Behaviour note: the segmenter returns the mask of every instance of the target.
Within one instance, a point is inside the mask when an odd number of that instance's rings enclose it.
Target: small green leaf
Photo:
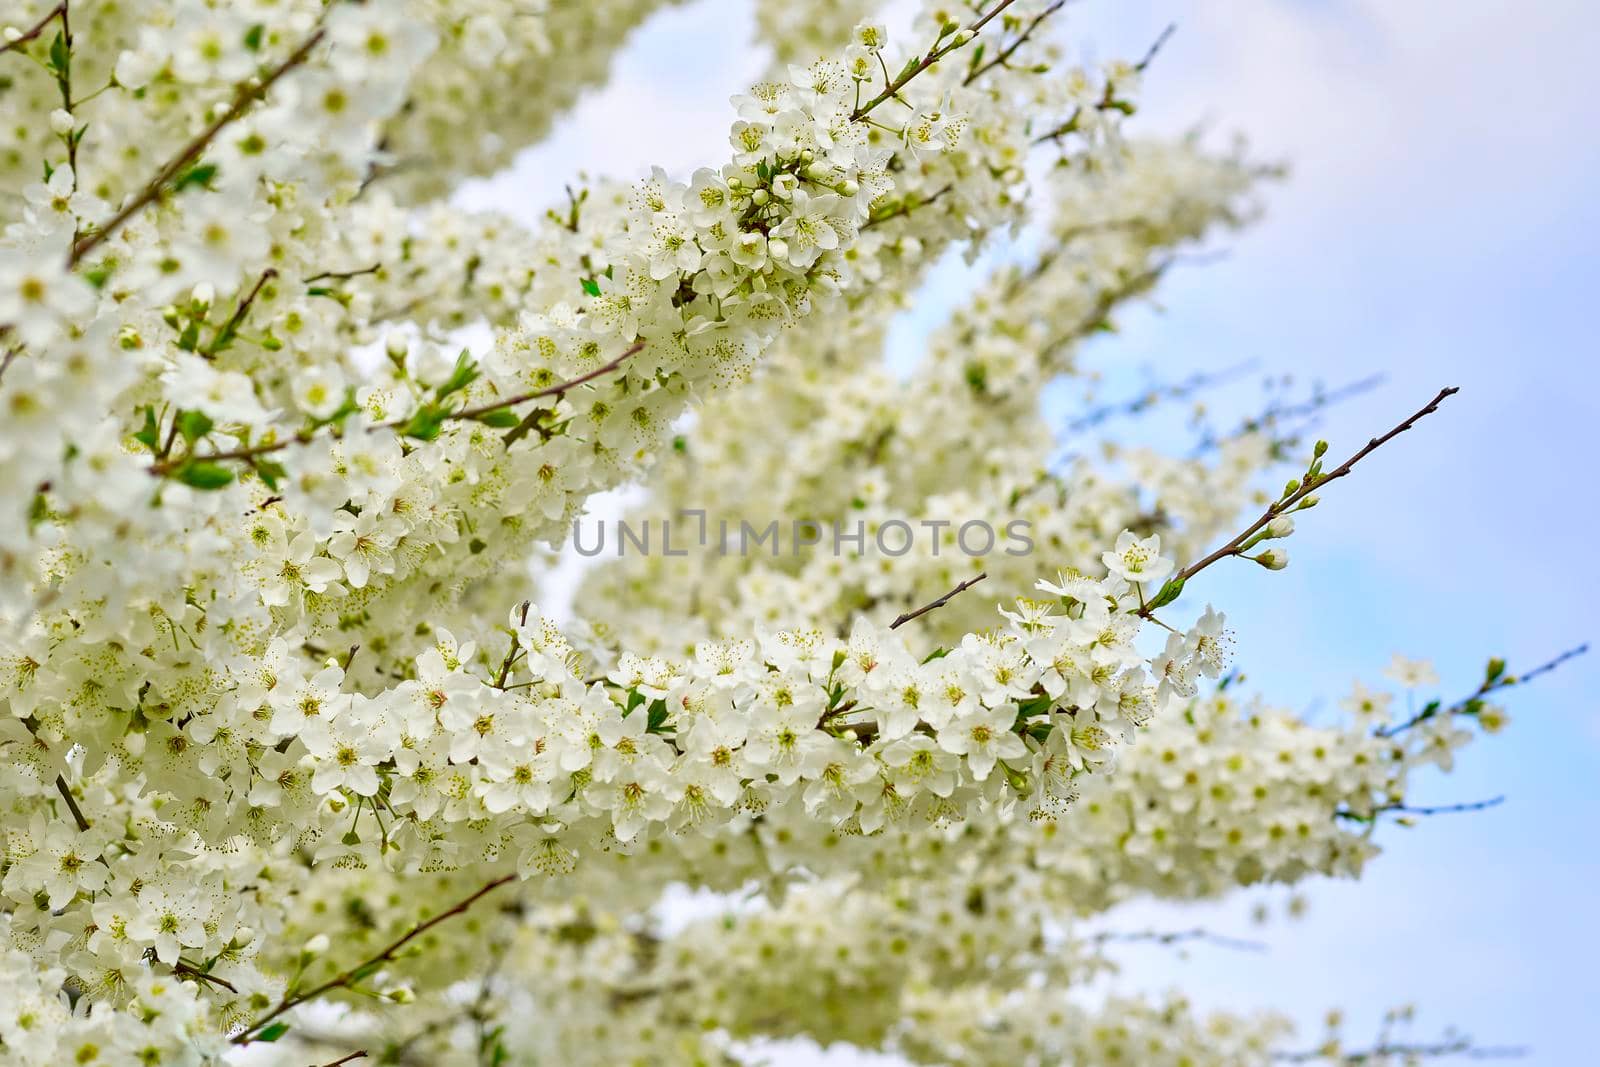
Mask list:
[[[153,407],[147,405],[142,408],[144,416],[144,423],[140,431],[134,434],[134,438],[153,452],[159,447],[159,427]]]
[[[1162,607],[1175,601],[1181,594],[1185,584],[1185,579],[1175,578],[1167,581],[1161,588],[1154,599],[1148,603],[1147,608],[1152,609]]]
[[[224,487],[233,481],[234,475],[232,471],[218,463],[196,460],[192,460],[180,465],[171,475],[184,484],[200,490],[216,490]]]
[[[350,981],[358,982],[370,976],[380,970],[383,964],[383,960],[373,960],[362,964],[353,970],[350,975]]]
[[[207,163],[200,163],[191,167],[176,178],[173,183],[173,191],[178,192],[193,186],[205,187],[214,179],[218,172],[218,168],[215,164]]]
[[[243,38],[243,42],[246,48],[253,52],[259,50],[264,39],[265,25],[257,23],[251,26],[246,32]]]
[[[280,481],[288,476],[288,472],[284,465],[275,461],[258,459],[254,464],[254,468],[257,474],[268,488],[275,491],[279,487]]]
[[[288,1023],[280,1021],[269,1025],[257,1033],[254,1040],[268,1043],[275,1042],[291,1029]]]
[[[441,401],[453,394],[466,388],[480,376],[480,372],[469,351],[464,348],[459,355],[450,377],[436,389],[436,398]]]
[[[493,428],[502,429],[508,429],[517,425],[521,420],[508,408],[499,408],[477,416],[476,421]]]
[[[59,76],[69,70],[70,60],[70,51],[66,43],[64,35],[58,31],[52,41],[49,51],[49,64],[52,72]]]
[[[596,281],[589,278],[583,278],[580,282],[583,291],[592,297],[600,297],[601,291]]]
[[[190,446],[210,432],[214,427],[213,420],[203,413],[196,410],[182,410],[176,417],[176,424],[179,432]]]
[[[402,435],[424,441],[431,441],[437,438],[440,434],[447,411],[437,405],[429,403],[420,407],[401,430]]]

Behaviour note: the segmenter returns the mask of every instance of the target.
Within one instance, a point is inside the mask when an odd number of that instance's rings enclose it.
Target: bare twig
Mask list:
[[[64,1],[46,13],[41,19],[28,29],[23,31],[19,37],[0,45],[0,54],[23,48],[30,42],[40,36],[48,27],[53,20],[66,14],[68,5]]]
[[[341,1067],[358,1059],[364,1058],[369,1054],[364,1050],[357,1050],[323,1066],[326,1067]]]
[[[85,832],[89,830],[91,825],[84,816],[63,776],[58,774],[55,779],[55,785],[71,814],[80,832]]]
[[[943,606],[956,596],[985,579],[988,575],[984,572],[962,582],[952,589],[930,603],[913,611],[905,613],[896,618],[890,625],[890,629],[894,629],[925,614]]]
[[[1200,928],[1171,932],[1156,931],[1120,932],[1102,932],[1089,939],[1095,944],[1118,943],[1151,943],[1165,946],[1188,942],[1198,942],[1240,951],[1265,952],[1268,946],[1263,942],[1218,935]]]
[[[382,269],[382,263],[376,263],[371,266],[359,269],[343,271],[325,271],[302,280],[307,284],[311,284],[325,280],[346,280],[375,273]]]

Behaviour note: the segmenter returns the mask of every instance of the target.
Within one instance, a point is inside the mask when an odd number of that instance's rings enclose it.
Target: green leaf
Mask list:
[[[596,281],[589,278],[583,278],[580,282],[583,291],[592,297],[600,297],[601,291]]]
[[[217,165],[209,163],[199,163],[186,170],[175,179],[172,187],[174,192],[179,192],[191,186],[205,187],[214,179],[218,172]]]
[[[350,975],[350,981],[358,982],[370,976],[380,970],[383,965],[383,960],[373,960],[362,964],[353,970]]]
[[[254,1040],[268,1043],[275,1042],[290,1030],[290,1025],[280,1020],[269,1025],[257,1033]]]
[[[254,464],[255,471],[268,488],[275,491],[279,487],[280,481],[288,476],[288,471],[284,465],[275,461],[258,459]]]
[[[58,77],[69,69],[70,63],[70,51],[66,43],[63,33],[58,31],[51,43],[49,51],[49,64],[51,69]]]
[[[436,389],[436,398],[441,401],[453,394],[464,389],[479,377],[481,373],[468,350],[463,349],[457,360],[450,377]]]
[[[217,463],[198,460],[191,460],[183,464],[173,471],[172,476],[184,484],[200,490],[216,490],[224,487],[233,481],[234,475],[232,471]]]
[[[243,42],[246,48],[251,51],[258,51],[263,41],[265,29],[264,23],[250,26],[243,38]]]
[[[179,432],[190,446],[210,432],[214,427],[213,420],[203,413],[196,410],[182,410],[176,417],[176,424]]]
[[[146,404],[142,409],[144,416],[143,426],[139,432],[134,434],[134,438],[153,452],[159,447],[159,427],[153,407]]]
[[[668,710],[664,700],[658,699],[651,703],[648,709],[647,733],[661,733],[668,717]]]
[[[428,403],[419,408],[401,430],[402,435],[424,441],[431,441],[437,438],[440,434],[447,411],[438,405]]]
[[[482,414],[476,417],[476,421],[493,428],[502,429],[508,429],[516,426],[520,421],[517,415],[508,408],[500,408]]]
[[[1167,581],[1161,588],[1154,599],[1148,603],[1147,608],[1152,609],[1158,608],[1174,602],[1181,594],[1185,584],[1185,579],[1175,578]]]

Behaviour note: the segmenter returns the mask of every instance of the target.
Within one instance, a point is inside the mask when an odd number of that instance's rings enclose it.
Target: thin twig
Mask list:
[[[1470,695],[1445,708],[1431,705],[1395,726],[1377,729],[1374,735],[1380,738],[1391,738],[1439,714],[1456,714],[1495,691],[1522,686],[1541,676],[1552,672],[1568,661],[1586,653],[1589,647],[1586,643],[1563,652],[1552,659],[1520,675],[1503,673],[1492,679],[1487,679]]]
[[[993,59],[971,71],[964,80],[963,85],[970,85],[988,71],[998,66],[1003,66],[1006,62],[1031,36],[1046,19],[1064,6],[1067,0],[1056,0],[1034,17],[1012,42],[997,53]]]
[[[303,63],[327,32],[320,27],[258,83],[248,82],[238,87],[231,105],[192,139],[158,171],[143,189],[106,222],[74,243],[67,265],[73,267],[114,233],[134,215],[162,195],[179,172],[202,153],[222,130],[240,117],[257,101],[265,97],[270,88],[289,71]]]
[[[369,974],[384,963],[393,961],[403,947],[435,926],[466,911],[480,899],[500,887],[516,879],[517,875],[513,873],[492,880],[448,909],[426,921],[418,924],[378,953],[359,964],[308,990],[286,995],[271,1011],[255,1020],[243,1031],[232,1038],[230,1043],[247,1046],[273,1020],[299,1005],[338,988],[348,988],[361,976]]]
[[[62,775],[56,774],[55,785],[59,793],[65,802],[80,832],[86,832],[92,827],[83,814],[71,792],[67,782]]]
[[[66,14],[68,4],[64,2],[59,4],[48,12],[35,24],[30,28],[22,32],[19,37],[0,46],[0,54],[20,49],[43,33],[50,23],[58,17]]]
[[[1271,504],[1256,521],[1231,540],[1201,559],[1179,571],[1169,582],[1185,582],[1221,559],[1241,554],[1246,543],[1275,518],[1288,511],[1315,491],[1349,474],[1361,460],[1438,409],[1442,402],[1459,391],[1459,387],[1446,387],[1424,406],[1381,436],[1373,438],[1337,468],[1316,476],[1308,476],[1297,489]],[[1141,617],[1150,618],[1154,610],[1148,606],[1141,606],[1137,612]]]
[[[890,625],[890,629],[894,629],[925,614],[943,606],[956,596],[980,582],[987,577],[986,572],[981,572],[976,576],[961,583],[935,600],[913,611],[905,613],[896,618]]]
[[[1049,132],[1034,139],[1032,145],[1038,145],[1050,141],[1058,141],[1064,136],[1077,130],[1085,108],[1080,105],[1067,120]],[[1176,30],[1176,24],[1169,24],[1156,39],[1144,56],[1133,68],[1137,73],[1141,73],[1149,66],[1166,42]],[[1115,95],[1115,83],[1108,82],[1096,109],[1103,109],[1118,105]],[[1121,108],[1126,111],[1132,111],[1128,105],[1122,103]]]
[[[229,320],[214,333],[211,343],[200,353],[207,358],[214,358],[216,354],[231,343],[253,304],[267,283],[278,275],[277,269],[269,267],[263,271],[245,297],[241,299]]]
[[[1404,1057],[1408,1063],[1415,1059],[1453,1056],[1481,1060],[1511,1058],[1519,1058],[1527,1054],[1527,1049],[1518,1047],[1473,1047],[1469,1038],[1463,1037],[1431,1044],[1382,1042],[1368,1049],[1347,1053],[1327,1048],[1293,1052],[1279,1052],[1272,1054],[1275,1061],[1287,1063],[1313,1063],[1324,1062],[1354,1067],[1371,1063],[1390,1062],[1396,1057]]]
[[[895,98],[909,82],[946,55],[969,43],[983,28],[987,23],[1012,4],[1015,0],[1001,0],[998,4],[962,31],[950,35],[951,43],[941,48],[936,42],[918,63],[907,67],[900,76],[890,81],[878,95],[853,110],[850,116],[851,121],[859,121],[888,99]],[[965,40],[961,40],[961,32],[970,34]]]
[[[318,430],[301,430],[285,438],[269,443],[159,461],[151,466],[150,473],[159,478],[192,461],[211,463],[238,460],[250,461],[288,448],[297,444],[307,444],[316,438]],[[644,342],[638,342],[605,366],[575,378],[541,390],[512,397],[477,407],[444,414],[443,420],[477,419],[486,414],[531,400],[553,395],[558,396],[573,388],[614,370],[644,347]],[[410,416],[368,426],[367,433],[399,429],[412,421]],[[513,431],[508,431],[507,445],[513,442],[509,436]]]
[[[340,1067],[355,1060],[364,1058],[369,1054],[364,1050],[357,1050],[323,1066],[326,1067]]]
[[[214,985],[236,994],[238,993],[237,988],[226,980],[214,975],[205,972],[183,960],[179,960],[173,967],[173,973],[181,977],[190,977],[202,982]]]
[[[1201,928],[1174,932],[1144,931],[1126,933],[1116,932],[1103,932],[1092,937],[1091,941],[1097,944],[1114,943],[1133,943],[1142,942],[1169,945],[1187,942],[1201,942],[1224,948],[1254,952],[1265,952],[1268,946],[1263,942],[1217,935]]]
[[[319,281],[328,280],[346,280],[375,273],[382,269],[381,262],[366,268],[344,271],[327,271],[302,279],[307,284],[312,284]]]

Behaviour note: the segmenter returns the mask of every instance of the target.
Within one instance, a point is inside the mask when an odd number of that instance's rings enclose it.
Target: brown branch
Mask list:
[[[69,810],[80,832],[87,832],[91,825],[86,819],[73,796],[67,783],[62,775],[57,774],[54,784]]]
[[[1080,106],[1067,120],[1050,132],[1035,138],[1031,144],[1037,145],[1050,141],[1056,141],[1077,129],[1085,108]],[[1156,39],[1144,56],[1133,68],[1135,72],[1141,73],[1147,68],[1176,30],[1176,24],[1169,24]],[[1099,103],[1094,107],[1101,110],[1112,107],[1120,106],[1123,110],[1131,112],[1131,106],[1124,104],[1119,105],[1115,95],[1115,84],[1108,81]]]
[[[530,400],[553,396],[559,400],[568,390],[616,370],[625,362],[644,348],[645,343],[641,341],[636,343],[605,365],[569,381],[537,391],[520,395],[453,414],[450,418],[476,418],[493,411],[514,406]],[[503,441],[508,448],[535,427],[544,409],[538,409],[528,415],[515,427],[507,431]]]
[[[62,2],[48,12],[35,24],[30,28],[22,32],[19,37],[0,46],[0,54],[23,48],[30,42],[42,34],[52,21],[59,17],[64,17],[67,12],[68,3]]]
[[[925,614],[943,606],[956,596],[980,582],[988,576],[985,571],[972,578],[962,582],[952,589],[930,603],[913,611],[905,613],[896,618],[890,625],[890,629],[894,629]]]
[[[1015,0],[1001,0],[996,5],[963,30],[950,35],[951,43],[941,48],[936,42],[918,63],[908,66],[901,75],[889,82],[881,93],[864,104],[857,106],[850,115],[850,121],[859,121],[888,99],[895,98],[908,83],[943,57],[965,45],[982,30],[987,23],[1012,4]],[[968,35],[964,40],[961,35],[964,31]]]
[[[226,980],[203,971],[191,964],[180,959],[173,967],[174,974],[183,977],[188,977],[223,988],[235,994],[239,993],[238,989]]]
[[[1417,1059],[1455,1056],[1479,1060],[1520,1058],[1528,1053],[1526,1049],[1518,1047],[1474,1047],[1469,1038],[1460,1037],[1430,1044],[1382,1042],[1368,1049],[1347,1053],[1339,1051],[1337,1045],[1297,1052],[1279,1052],[1272,1054],[1275,1061],[1286,1063],[1315,1063],[1322,1062],[1353,1067],[1360,1065],[1391,1062],[1396,1057],[1404,1057],[1407,1063]]]
[[[161,196],[180,171],[200,155],[221,131],[244,114],[255,102],[265,97],[269,89],[288,72],[303,63],[327,32],[320,27],[257,84],[246,82],[237,87],[232,104],[168,161],[134,198],[130,200],[106,222],[75,242],[68,259],[68,266],[73,267],[114,233],[133,216]]]
[[[1566,651],[1521,675],[1502,674],[1485,680],[1472,694],[1443,709],[1433,705],[1427,706],[1408,719],[1394,726],[1376,730],[1374,736],[1381,738],[1393,737],[1439,714],[1453,714],[1458,713],[1492,693],[1504,689],[1520,686],[1553,671],[1568,661],[1586,653],[1589,647],[1586,643]]]
[[[269,443],[159,461],[150,467],[150,473],[160,478],[189,462],[220,462],[236,460],[252,461],[262,456],[278,452],[296,444],[307,444],[316,438],[318,430],[301,430],[283,439]],[[533,392],[519,395],[477,407],[444,414],[443,420],[476,419],[485,414],[531,400],[553,395],[558,396],[573,388],[614,370],[645,346],[640,341],[604,366],[573,379]],[[402,428],[411,421],[411,415],[366,427],[369,433]],[[515,441],[513,428],[507,435],[507,445]]]
[[[252,1043],[256,1037],[270,1022],[297,1006],[335,989],[351,987],[355,981],[371,973],[382,964],[393,961],[403,947],[435,926],[466,911],[480,899],[500,887],[516,879],[517,875],[513,873],[494,879],[451,907],[426,921],[418,924],[378,953],[359,964],[308,990],[286,995],[271,1011],[255,1020],[243,1031],[232,1038],[231,1043],[242,1046]]]
[[[1195,929],[1173,932],[1154,931],[1123,932],[1104,932],[1094,935],[1090,940],[1096,944],[1119,943],[1152,943],[1165,946],[1187,942],[1198,942],[1240,951],[1265,952],[1268,945],[1259,941],[1236,938],[1215,934],[1202,928]]]
[[[860,226],[860,230],[866,230],[903,215],[909,215],[912,211],[934,203],[953,189],[953,185],[947,184],[920,201],[902,200],[892,208],[870,218]]]
[[[212,340],[201,353],[205,358],[214,359],[216,354],[233,341],[238,329],[265,285],[278,274],[277,269],[269,267],[262,272],[254,285],[240,302],[227,322],[214,333]]]
[[[382,269],[381,262],[366,268],[344,271],[326,271],[303,279],[304,283],[309,284],[325,280],[346,280],[375,273]]]
[[[964,80],[963,85],[970,85],[981,76],[997,66],[1004,66],[1006,62],[1031,36],[1046,19],[1064,6],[1067,0],[1055,0],[1051,4],[1036,15],[1011,43],[999,52],[993,59],[971,71]]]
[[[323,1066],[326,1067],[340,1067],[355,1060],[364,1058],[369,1054],[364,1050],[357,1050]]]
[[[1318,489],[1349,474],[1361,460],[1435,411],[1444,400],[1459,391],[1458,387],[1446,387],[1424,406],[1381,436],[1373,438],[1337,468],[1319,475],[1308,475],[1299,487],[1268,506],[1259,518],[1237,536],[1208,555],[1184,568],[1169,580],[1169,584],[1185,582],[1221,559],[1242,554],[1245,545],[1273,519],[1287,512]],[[1148,619],[1153,615],[1153,608],[1142,605],[1137,614]]]

